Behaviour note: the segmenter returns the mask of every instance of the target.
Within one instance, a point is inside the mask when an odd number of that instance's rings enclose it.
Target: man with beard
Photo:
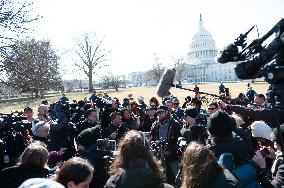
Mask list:
[[[157,121],[153,124],[151,131],[151,137],[152,141],[158,141],[156,140],[164,141],[168,144],[164,152],[164,157],[166,165],[165,167],[167,170],[167,175],[168,183],[173,184],[178,171],[178,154],[177,156],[178,145],[177,143],[178,139],[181,135],[180,131],[181,127],[179,123],[171,116],[170,112],[166,106],[159,106],[157,109],[157,113],[158,117]]]

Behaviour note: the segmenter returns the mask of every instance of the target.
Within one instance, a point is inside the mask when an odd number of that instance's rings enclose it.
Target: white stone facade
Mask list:
[[[205,29],[203,25],[203,21],[201,15],[200,16],[199,25],[199,29],[197,33],[193,37],[190,46],[189,51],[187,55],[188,73],[187,82],[210,82],[233,81],[237,81],[238,79],[234,71],[235,63],[220,64],[216,63],[216,58],[218,51],[215,45],[215,41],[212,36],[210,32]]]

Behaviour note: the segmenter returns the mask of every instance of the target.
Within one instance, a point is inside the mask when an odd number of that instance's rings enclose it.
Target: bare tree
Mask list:
[[[107,63],[108,57],[111,52],[112,51],[104,47],[104,37],[102,37],[96,36],[99,34],[93,33],[94,34],[88,33],[84,33],[82,37],[77,40],[76,41],[76,46],[74,49],[75,52],[81,61],[81,63],[75,63],[76,66],[88,77],[89,81],[89,92],[93,92],[93,75],[97,73],[97,71],[101,69],[103,67],[108,66]]]
[[[101,81],[101,86],[102,84],[103,88],[107,88],[111,87],[117,90],[115,91],[118,91],[118,88],[122,86],[125,86],[127,81],[126,80],[124,76],[116,75],[112,74],[113,73],[110,73],[110,72],[103,76],[103,77]]]
[[[164,67],[163,67],[159,57],[158,57],[156,53],[154,53],[154,63],[151,70],[150,69],[147,73],[148,80],[152,80],[156,82],[157,84],[161,78],[164,71]]]
[[[174,64],[174,66],[176,70],[176,74],[175,78],[179,85],[181,85],[182,81],[182,80],[186,79],[187,75],[187,66],[185,62],[185,59],[181,57],[182,58],[178,58],[172,57]]]
[[[41,18],[41,16],[37,15],[34,14],[33,6],[33,2],[28,2],[28,0],[1,0],[0,5],[0,49],[1,51],[5,50],[5,48],[9,46],[11,40],[19,37],[19,35],[28,31],[28,24],[32,22]]]

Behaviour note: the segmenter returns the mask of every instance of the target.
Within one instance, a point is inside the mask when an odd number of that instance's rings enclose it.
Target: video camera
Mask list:
[[[248,31],[244,34],[242,34],[237,38],[233,44],[231,44],[219,53],[217,60],[219,63],[238,62],[235,68],[236,75],[241,79],[252,79],[264,77],[265,79],[272,86],[268,92],[270,94],[270,98],[276,101],[270,101],[272,104],[272,106],[281,106],[283,109],[284,99],[284,83],[283,85],[284,77],[284,19],[281,19],[272,29],[261,38],[253,40],[251,44],[247,45],[246,40],[247,36],[250,32],[255,26],[254,26]],[[266,41],[275,32],[275,38],[267,45],[262,45],[264,41]]]
[[[30,129],[31,127],[31,123],[27,121],[27,117],[25,116],[24,116],[23,112],[20,112],[16,111],[9,114],[5,114],[1,113],[0,116],[0,126],[1,132],[6,131],[12,129],[16,131],[16,132],[20,132],[24,130],[25,129]]]

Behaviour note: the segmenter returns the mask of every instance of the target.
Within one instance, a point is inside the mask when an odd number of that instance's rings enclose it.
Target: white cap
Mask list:
[[[252,136],[255,137],[259,137],[267,139],[267,140],[271,140],[272,138],[271,136],[272,130],[265,122],[261,121],[256,121],[251,124]]]

